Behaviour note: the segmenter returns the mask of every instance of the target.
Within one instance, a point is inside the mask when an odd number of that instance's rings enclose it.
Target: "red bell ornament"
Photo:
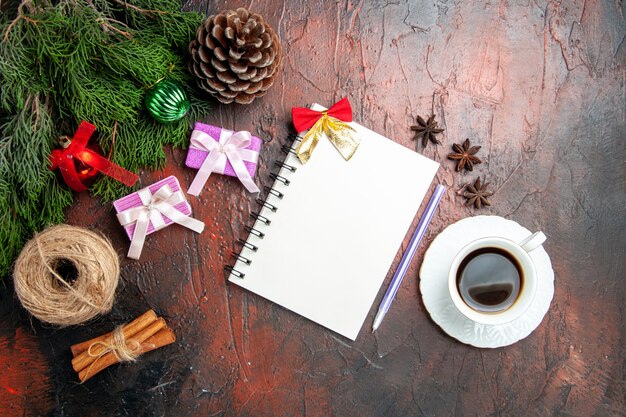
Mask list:
[[[74,136],[71,140],[67,139],[62,142],[63,149],[57,149],[53,150],[50,156],[50,169],[53,170],[59,168],[66,183],[71,189],[77,192],[87,191],[87,184],[93,180],[100,172],[129,186],[134,185],[138,179],[138,176],[113,163],[98,153],[91,149],[87,148],[88,141],[96,129],[94,125],[83,120],[77,130]]]

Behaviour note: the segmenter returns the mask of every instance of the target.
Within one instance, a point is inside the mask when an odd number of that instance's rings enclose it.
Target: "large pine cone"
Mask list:
[[[231,10],[209,17],[197,30],[195,39],[190,42],[189,49],[192,59],[189,63],[189,69],[197,78],[198,85],[224,103],[236,102],[242,104],[249,104],[257,97],[263,96],[275,80],[281,61],[281,48],[278,37],[274,31],[261,16],[242,8]]]

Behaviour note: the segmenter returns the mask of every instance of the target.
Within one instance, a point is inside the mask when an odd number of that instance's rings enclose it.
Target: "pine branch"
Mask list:
[[[140,13],[149,14],[147,15],[160,14],[167,14],[168,12],[160,10],[151,10],[143,9],[137,6],[131,4],[125,1],[119,0],[115,0],[118,4],[122,5],[125,9],[128,9],[136,11]]]
[[[23,0],[17,9],[18,13],[17,17],[9,24],[4,33],[3,42],[6,42],[9,36],[11,29],[17,24],[20,19],[23,19],[30,23],[36,24],[37,21],[29,18],[25,15],[23,11],[25,7],[29,9],[29,13],[33,11],[33,6],[31,0]]]
[[[111,151],[111,160],[132,171],[159,168],[165,164],[163,145],[186,146],[192,120],[199,116],[200,109],[206,110],[206,103],[200,101],[192,88],[187,87],[192,97],[192,110],[182,121],[169,125],[161,125],[150,118],[143,109],[145,87],[166,76],[189,84],[190,77],[185,68],[187,46],[202,18],[196,13],[180,12],[180,2],[173,0],[89,0],[85,2],[65,0],[53,3],[24,0],[18,7],[14,20],[0,15],[0,191],[0,244],[4,249],[0,254],[0,280],[9,273],[10,265],[25,241],[35,232],[47,226],[64,220],[63,210],[72,203],[73,195],[48,167],[48,157],[60,134],[72,134],[82,119],[97,125],[100,145],[105,153]],[[108,201],[126,194],[131,190],[103,175],[94,185],[92,193]]]

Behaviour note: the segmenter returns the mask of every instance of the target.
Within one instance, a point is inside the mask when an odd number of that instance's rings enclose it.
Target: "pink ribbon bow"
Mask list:
[[[202,164],[188,191],[189,194],[198,196],[212,172],[223,172],[227,160],[230,162],[236,175],[244,186],[250,192],[260,192],[249,173],[244,163],[244,160],[256,163],[258,157],[258,153],[246,148],[250,145],[252,136],[250,132],[244,131],[234,132],[227,129],[222,129],[220,135],[219,142],[208,134],[200,130],[194,130],[191,135],[190,146],[197,149],[208,151],[209,153]]]
[[[185,198],[181,191],[174,192],[169,185],[163,185],[156,193],[152,194],[148,188],[141,189],[137,192],[143,205],[131,208],[117,214],[117,218],[123,227],[137,222],[135,228],[127,257],[134,259],[139,259],[145,240],[147,230],[150,222],[151,222],[155,230],[159,230],[167,226],[163,216],[165,216],[171,220],[198,233],[202,232],[204,228],[204,223],[196,219],[186,216],[175,208],[175,205],[185,201]]]

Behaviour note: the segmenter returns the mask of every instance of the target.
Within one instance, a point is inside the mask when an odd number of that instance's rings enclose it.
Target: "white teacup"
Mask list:
[[[476,240],[463,247],[456,255],[449,270],[449,294],[454,304],[459,311],[468,318],[478,323],[492,325],[508,323],[518,318],[525,313],[535,298],[538,277],[535,265],[529,253],[540,246],[546,240],[546,236],[541,232],[537,232],[518,243],[508,239],[499,237],[487,237]],[[503,252],[520,275],[519,291],[515,299],[507,299],[497,305],[482,305],[474,299],[468,299],[468,293],[464,289],[464,295],[469,302],[466,302],[460,292],[457,280],[460,267],[465,259],[476,251],[490,252],[489,247],[495,252]],[[465,261],[464,269],[470,267],[472,261]],[[509,297],[515,297],[514,293]],[[504,306],[501,310],[498,306]],[[469,305],[474,303],[474,307]]]

